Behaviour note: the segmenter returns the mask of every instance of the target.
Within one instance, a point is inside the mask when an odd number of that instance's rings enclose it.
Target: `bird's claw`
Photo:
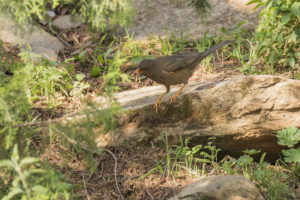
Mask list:
[[[171,97],[170,103],[172,103],[176,100],[177,96],[178,95],[175,95]]]
[[[158,113],[158,109],[160,108],[160,102],[158,101],[154,104],[153,109],[155,109],[156,113]]]

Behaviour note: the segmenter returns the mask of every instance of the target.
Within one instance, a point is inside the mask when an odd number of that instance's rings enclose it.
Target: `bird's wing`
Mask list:
[[[163,69],[164,70],[168,72],[174,72],[182,69],[187,67],[192,64],[195,59],[196,59],[198,55],[199,57],[199,53],[188,53],[184,54],[180,54],[172,56],[168,56],[165,60],[164,64]]]

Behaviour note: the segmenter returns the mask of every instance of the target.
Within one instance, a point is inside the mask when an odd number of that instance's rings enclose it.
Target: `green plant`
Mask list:
[[[300,18],[300,3],[296,0],[265,0],[267,1],[259,0],[252,0],[247,4],[257,4],[255,8],[259,7],[264,6],[260,14],[261,19],[259,23],[253,36],[254,44],[250,47],[256,56],[262,58],[267,66],[270,66],[271,69],[277,69],[280,67],[285,68],[294,69],[295,65],[299,63],[300,54],[299,52],[300,44],[299,40],[300,34],[299,24]]]
[[[78,74],[72,75],[74,67],[69,63],[74,60],[67,60],[61,63],[53,62],[45,59],[41,59],[41,61],[35,63],[30,61],[26,62],[26,67],[31,77],[30,78],[27,85],[28,85],[30,91],[28,94],[31,101],[44,100],[51,108],[60,104],[60,103],[57,99],[71,96],[75,98],[82,97],[82,94],[86,88],[90,86],[84,82],[84,74]],[[39,58],[32,54],[27,55],[25,54],[20,55],[25,62],[27,56],[31,56],[37,59]]]
[[[9,152],[8,150],[16,143],[23,148],[25,153],[28,149],[24,147],[26,147],[31,141],[27,139],[33,134],[25,127],[22,132],[16,127],[14,125],[31,119],[31,108],[30,101],[28,97],[30,93],[28,83],[31,77],[30,69],[29,71],[25,66],[24,68],[15,69],[13,72],[14,73],[13,77],[6,82],[0,82],[0,133],[1,137],[0,141],[1,145],[0,150],[0,158],[6,157]]]
[[[211,8],[210,4],[206,1],[208,0],[191,0],[189,4],[190,6],[194,7],[195,11],[197,15],[197,16],[204,17],[205,17],[208,12]]]
[[[295,196],[294,195],[291,191],[289,187],[289,175],[279,170],[270,167],[268,163],[259,163],[257,167],[252,173],[251,176],[251,180],[255,181],[256,184],[258,188],[262,191],[267,191],[266,195],[268,200],[286,200],[290,199]]]
[[[193,147],[189,147],[190,138],[185,139],[184,143],[183,144],[182,137],[180,137],[180,145],[176,145],[172,146],[176,149],[172,150],[172,154],[174,155],[174,160],[172,169],[173,171],[176,166],[176,169],[182,168],[188,170],[191,174],[196,175],[198,174],[198,170],[197,161],[200,161],[198,160],[197,160],[196,156],[203,147],[201,144]]]
[[[118,52],[112,53],[114,58],[103,56],[107,65],[107,70],[104,75],[104,80],[101,89],[103,97],[108,100],[102,105],[92,103],[88,104],[88,108],[80,111],[72,115],[53,120],[39,121],[39,115],[34,115],[32,108],[34,101],[40,102],[48,98],[53,100],[56,104],[58,97],[70,96],[78,98],[83,95],[84,89],[89,86],[83,81],[85,75],[81,74],[73,74],[74,65],[71,64],[75,59],[70,59],[62,63],[58,63],[40,59],[28,52],[24,52],[20,55],[22,59],[21,67],[17,68],[13,71],[14,75],[5,82],[0,81],[0,133],[1,135],[0,160],[4,159],[3,163],[7,163],[7,159],[13,150],[12,147],[16,145],[22,149],[19,156],[23,158],[29,157],[33,152],[32,142],[37,139],[44,144],[55,139],[75,153],[79,154],[89,165],[92,174],[97,168],[97,163],[94,159],[94,154],[102,152],[96,145],[95,138],[101,133],[106,132],[115,128],[116,115],[121,112],[121,108],[117,102],[113,99],[113,93],[119,89],[116,85],[117,81],[121,80],[125,81],[128,80],[128,76],[120,71],[120,66],[127,60]],[[42,185],[48,183],[48,175],[55,176],[46,169],[45,173],[40,173],[38,177],[30,174],[30,178],[31,182],[26,185],[38,182]],[[5,183],[5,188],[0,187],[0,193],[6,195],[5,190],[10,183],[9,181]],[[12,173],[10,179],[17,179],[20,175],[16,173]],[[28,191],[32,191],[31,186],[28,186],[23,195],[28,195]],[[53,109],[49,106],[48,109]],[[7,167],[3,170],[7,170]]]
[[[278,144],[283,146],[292,147],[297,144],[300,140],[300,129],[298,129],[294,126],[291,126],[284,129],[277,131],[277,133],[276,137],[278,138]]]
[[[100,67],[95,65],[92,67],[91,74],[90,72],[91,77],[93,77],[94,78],[99,76],[101,71]]]
[[[174,52],[183,52],[187,46],[191,46],[195,45],[191,42],[189,42],[187,36],[182,32],[180,32],[177,36],[175,33],[171,33],[171,37],[170,38],[173,43],[174,48]]]
[[[134,14],[134,10],[131,4],[131,0],[117,0],[119,1],[103,0],[100,1],[96,0],[80,0],[74,7],[72,13],[77,13],[79,12],[82,19],[93,27],[98,28],[105,28],[107,24],[105,20],[108,20],[110,24],[118,24],[122,26],[125,26],[130,24]],[[75,2],[64,1],[71,5]]]
[[[260,190],[268,200],[285,200],[289,199],[294,196],[289,187],[289,181],[290,175],[282,171],[283,167],[279,165],[277,169],[269,164],[265,160],[266,153],[263,153],[260,158],[259,162],[255,162],[252,156],[256,154],[260,153],[260,151],[252,149],[253,150],[247,150],[243,151],[244,155],[241,156],[237,159],[228,157],[224,158],[221,162],[222,164],[222,168],[226,173],[231,174],[242,174],[248,179],[254,182]]]
[[[180,144],[178,145],[174,145],[170,146],[168,140],[167,136],[162,138],[164,142],[166,147],[166,156],[156,163],[158,164],[146,174],[139,178],[143,178],[153,173],[158,172],[164,175],[174,177],[182,170],[187,171],[190,175],[194,176],[198,176],[206,173],[206,168],[208,164],[212,166],[217,167],[218,165],[217,160],[217,156],[220,149],[216,148],[214,142],[215,138],[213,137],[209,138],[210,141],[204,146],[200,144],[193,147],[189,147],[190,138],[188,138],[183,142],[181,135],[179,138]]]
[[[58,6],[69,6],[71,9],[71,13],[75,15],[79,15],[83,21],[88,23],[91,27],[96,28],[105,28],[107,25],[107,21],[111,24],[118,24],[122,26],[129,25],[131,21],[134,14],[134,10],[131,4],[131,0],[120,0],[116,1],[106,0],[64,0],[29,0],[25,2],[21,1],[17,1],[9,2],[4,0],[0,0],[0,12],[1,14],[10,16],[19,24],[25,27],[28,22],[37,22],[44,19],[48,8],[54,9]]]
[[[123,42],[120,44],[121,48],[121,50],[120,50],[123,56],[127,56],[133,65],[137,65],[139,63],[144,59],[150,59],[154,57],[150,55],[149,54],[149,48],[148,50],[143,48],[142,44],[144,44],[140,41],[137,41],[133,40],[133,34],[131,35],[130,36],[128,32],[127,35],[125,38],[125,42]]]
[[[3,200],[16,199],[32,200],[55,199],[60,199],[62,198],[67,199],[71,199],[70,193],[72,185],[65,182],[65,178],[53,170],[47,170],[40,168],[38,164],[39,160],[37,158],[31,157],[20,158],[17,145],[15,144],[12,152],[11,159],[1,160],[0,163],[0,168],[6,169],[6,171],[12,170],[11,172],[6,174],[7,177],[9,173],[13,178],[13,180],[9,181],[7,190],[6,194],[1,194]]]
[[[198,51],[198,52],[202,52],[209,48],[213,45],[213,38],[208,36],[207,37],[207,33],[204,33],[204,34],[200,41],[196,41],[196,47]],[[212,70],[212,61],[214,61],[214,55],[210,55],[203,59],[201,63],[202,65],[203,63],[205,70],[211,72]]]
[[[300,129],[299,129],[294,126],[291,126],[284,129],[277,131],[278,144],[289,147],[290,148],[286,150],[282,150],[282,153],[284,157],[284,161],[287,163],[291,163],[292,165],[292,173],[298,177],[300,177],[300,147],[296,148],[295,145],[299,143],[300,139]]]
[[[170,41],[169,37],[163,38],[162,39],[159,35],[159,39],[158,37],[161,47],[161,49],[159,51],[161,52],[162,56],[166,56],[171,55],[174,51],[175,53],[175,45]]]
[[[193,46],[193,43],[188,41],[187,37],[186,35],[185,37],[183,32],[179,32],[181,33],[178,35],[174,33],[171,33],[170,36],[167,36],[163,38],[159,36],[158,37],[158,41],[160,44],[160,48],[155,50],[159,52],[162,56],[166,56],[171,55],[176,52],[183,52],[187,46]],[[168,35],[168,31],[166,31],[166,35]]]

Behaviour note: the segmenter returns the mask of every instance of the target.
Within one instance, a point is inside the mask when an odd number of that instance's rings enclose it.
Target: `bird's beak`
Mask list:
[[[142,70],[138,69],[137,68],[135,72],[138,74],[141,74],[142,72]]]

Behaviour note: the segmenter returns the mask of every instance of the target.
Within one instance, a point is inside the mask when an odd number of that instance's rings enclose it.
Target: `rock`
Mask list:
[[[169,199],[170,200],[229,200],[264,200],[264,199],[254,184],[246,179],[242,176],[235,175],[233,176],[226,176],[215,176],[205,177],[196,182],[189,185],[185,188],[179,194],[174,197]]]
[[[135,145],[142,144],[149,144],[152,142],[161,142],[161,135],[177,136],[192,137],[191,144],[197,144],[206,142],[208,137],[214,136],[217,137],[216,144],[224,152],[228,153],[233,156],[246,149],[260,149],[272,158],[278,158],[278,154],[281,150],[277,144],[277,140],[275,136],[276,131],[292,125],[300,128],[300,81],[288,79],[276,76],[266,75],[259,76],[238,76],[217,82],[206,83],[200,82],[190,82],[187,87],[183,90],[183,94],[179,95],[175,102],[170,104],[170,97],[177,91],[179,87],[173,88],[165,98],[157,115],[152,108],[158,96],[165,92],[164,86],[158,86],[146,87],[134,90],[121,92],[115,96],[127,112],[119,119],[118,129],[113,134],[109,133],[103,136],[99,137],[99,145],[108,145],[113,143],[113,137],[118,136],[117,142]]]
[[[49,11],[49,9],[46,13],[49,18],[52,19],[55,17],[56,17],[56,13],[52,11]]]
[[[81,20],[77,17],[76,19],[76,17],[72,18],[71,15],[63,15],[58,17],[53,21],[53,25],[61,29],[66,29],[75,28],[81,26],[83,24]]]
[[[237,24],[244,20],[248,22],[245,25],[246,28],[252,29],[257,25],[259,10],[255,12],[251,12],[254,6],[247,6],[248,0],[207,0],[211,6],[211,9],[205,20],[197,17],[193,7],[188,5],[191,0],[163,0],[165,1],[157,0],[134,0],[133,2],[137,12],[131,27],[129,27],[129,32],[134,34],[134,38],[137,39],[144,40],[153,34],[161,36],[166,36],[166,30],[178,34],[182,32],[190,39],[200,39],[206,31],[210,35],[217,35],[221,34],[220,30],[223,26],[228,29],[232,29]]]
[[[29,44],[33,52],[40,55],[52,60],[57,60],[57,53],[62,50],[63,50],[64,46],[57,38],[51,35],[42,29],[36,26],[30,25],[24,26],[26,30],[23,30],[18,26],[8,17],[2,17],[0,20],[0,40],[9,43],[13,43],[14,45],[18,45],[22,48],[27,48],[28,43]]]

